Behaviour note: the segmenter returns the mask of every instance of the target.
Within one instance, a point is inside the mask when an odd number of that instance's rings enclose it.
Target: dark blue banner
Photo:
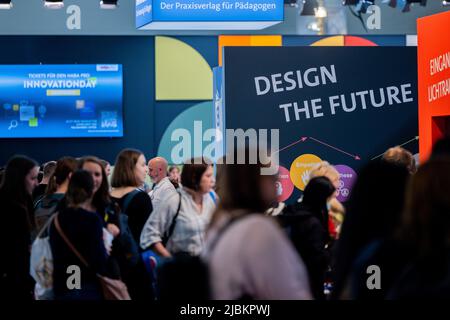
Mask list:
[[[278,188],[281,201],[296,199],[308,181],[311,169],[324,161],[331,163],[341,174],[338,191],[338,199],[346,202],[359,168],[366,162],[377,159],[389,146],[402,145],[413,153],[417,152],[418,126],[417,75],[416,48],[412,47],[225,47],[224,52],[225,96],[225,121],[227,129],[279,129],[279,141],[274,152],[279,158],[281,167]]]

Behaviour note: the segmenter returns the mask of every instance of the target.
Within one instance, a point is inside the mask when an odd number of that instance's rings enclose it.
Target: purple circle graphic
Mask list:
[[[337,198],[340,202],[344,202],[348,200],[353,186],[357,178],[357,175],[355,171],[350,167],[346,165],[334,165],[335,169],[339,172],[340,176],[339,186],[337,190]]]

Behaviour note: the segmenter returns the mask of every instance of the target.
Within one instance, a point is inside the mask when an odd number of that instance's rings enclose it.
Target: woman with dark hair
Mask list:
[[[100,159],[101,164],[103,167],[105,171],[106,177],[107,179],[110,176],[111,172],[111,167],[110,163],[106,160],[102,159]]]
[[[77,170],[78,160],[70,156],[66,156],[61,158],[57,161],[55,170],[51,179],[50,180],[46,190],[46,195],[57,194],[64,194],[67,190],[69,183],[70,177],[73,172]]]
[[[174,165],[169,167],[168,174],[170,180],[176,187],[177,190],[179,187],[180,181],[181,179],[180,170],[178,166],[177,166]]]
[[[179,193],[171,196],[150,217],[145,226],[141,235],[140,244],[142,248],[146,249],[150,248],[163,257],[169,257],[173,254],[178,253],[186,253],[197,257],[203,249],[205,231],[215,208],[215,204],[209,194],[211,190],[213,181],[213,170],[211,165],[203,158],[194,158],[185,163],[182,171],[181,180],[182,186]]]
[[[120,278],[122,273],[132,273],[131,267],[135,266],[139,258],[138,251],[138,246],[128,228],[128,220],[121,214],[119,205],[111,200],[109,193],[109,186],[103,162],[97,158],[92,156],[87,156],[80,159],[79,168],[90,172],[93,178],[94,184],[94,195],[90,204],[90,210],[97,213],[102,221],[104,228],[105,239],[114,240],[106,244],[110,252],[109,266],[108,270],[112,273],[112,277],[116,278]]]
[[[109,192],[109,185],[106,174],[105,168],[102,162],[98,158],[91,156],[87,156],[80,159],[79,164],[79,169],[85,170],[91,173],[94,183],[94,194],[91,205],[92,212],[97,212],[104,223],[104,225],[114,237],[118,235],[120,231],[118,228],[119,224],[118,215],[114,208]]]
[[[213,299],[241,299],[245,298],[260,299],[311,299],[306,270],[300,258],[292,245],[274,220],[263,214],[276,199],[276,175],[262,175],[261,170],[265,167],[261,161],[256,164],[218,164],[217,184],[219,188],[220,201],[209,228],[203,257],[209,266],[211,293]]]
[[[125,214],[128,218],[128,224],[136,244],[138,244],[142,230],[153,209],[150,197],[145,191],[138,188],[144,184],[148,169],[145,157],[141,151],[133,149],[123,149],[117,157],[111,181],[112,190],[111,195],[112,201],[118,204],[121,209],[121,214]],[[122,278],[128,287],[129,292],[132,299],[152,300],[154,298],[151,281],[150,277],[146,270],[142,259],[139,259],[137,265],[131,269],[121,269]]]
[[[0,300],[16,299],[21,300],[29,300],[32,298],[33,286],[33,279],[29,276],[30,264],[30,256],[31,234],[33,227],[32,212],[33,214],[32,195],[33,190],[38,184],[38,176],[39,168],[36,162],[24,156],[14,156],[8,162],[4,174],[4,178],[0,188],[0,196],[2,223],[3,229],[0,233],[0,250],[2,257],[0,264]]]
[[[50,161],[42,165],[42,178],[41,180],[37,179],[39,180],[39,185],[37,186],[33,192],[33,201],[34,203],[46,194],[45,193],[49,181],[53,175],[54,171],[56,167],[56,161]]]
[[[450,157],[434,158],[420,166],[408,187],[406,197],[404,213],[402,217],[400,229],[396,238],[408,254],[408,258],[401,271],[397,273],[396,280],[392,285],[386,296],[387,299],[445,299],[450,297],[450,198],[448,194],[450,187]]]
[[[53,276],[53,287],[55,299],[60,300],[102,300],[103,296],[101,287],[96,274],[105,275],[107,266],[107,253],[104,245],[102,221],[96,213],[91,211],[91,204],[93,196],[94,184],[91,173],[84,170],[79,170],[72,174],[66,194],[66,208],[60,210],[53,220],[50,230],[50,242],[52,250],[54,267]],[[68,268],[73,265],[78,266],[80,275],[79,286],[74,288],[68,288]],[[68,245],[54,224],[58,223],[62,231],[76,249],[86,261],[88,266],[84,265]]]
[[[72,173],[76,171],[78,166],[78,162],[75,158],[66,156],[61,158],[56,162],[56,166],[54,172],[49,181],[46,191],[45,196],[36,202],[34,206],[34,218],[36,225],[36,230],[39,231],[45,224],[48,220],[59,208],[64,206],[63,198],[67,190]]]
[[[117,261],[114,256],[112,247],[113,241],[120,233],[118,217],[120,209],[112,204],[109,193],[109,184],[106,175],[105,169],[102,163],[98,158],[91,156],[85,156],[79,160],[79,169],[85,170],[91,173],[94,182],[93,197],[89,207],[90,211],[98,214],[102,222],[104,229],[103,231],[104,235],[105,245],[110,254],[108,261],[109,263],[108,268],[112,273],[114,278],[120,278],[120,268]]]
[[[306,186],[303,195],[302,202],[287,207],[282,215],[278,217],[283,227],[285,227],[292,242],[305,263],[308,271],[311,289],[316,300],[325,300],[324,289],[325,276],[330,264],[330,254],[328,248],[330,239],[328,227],[329,227],[329,221],[327,204],[333,197],[335,192],[335,188],[332,183],[327,177],[322,176],[311,179]]]
[[[380,247],[391,247],[395,244],[390,241],[399,224],[401,213],[403,209],[405,189],[410,175],[407,166],[385,161],[374,161],[365,166],[360,172],[347,204],[347,212],[343,224],[340,238],[336,245],[336,253],[333,257],[334,289],[332,293],[332,299],[340,299],[359,298],[368,293],[372,297],[384,295],[384,286],[379,290],[368,290],[366,285],[367,275],[367,263],[362,255],[372,255]],[[365,292],[353,292],[358,285],[351,283],[352,274],[358,274],[359,287]],[[386,268],[383,272],[383,283],[388,284],[390,275]],[[402,250],[395,251],[394,258],[398,257]]]

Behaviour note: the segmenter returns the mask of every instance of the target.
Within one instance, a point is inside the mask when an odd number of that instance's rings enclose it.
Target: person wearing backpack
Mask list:
[[[331,255],[328,247],[331,240],[329,233],[329,218],[327,204],[334,196],[335,188],[330,180],[324,176],[320,176],[311,179],[304,190],[302,202],[287,206],[281,215],[276,216],[285,229],[289,237],[297,251],[304,261],[308,271],[310,287],[316,300],[325,300],[324,285],[327,271],[330,267]]]
[[[71,177],[66,195],[67,207],[59,211],[50,228],[50,243],[52,250],[54,271],[53,276],[53,289],[56,300],[103,300],[103,294],[96,274],[106,275],[108,254],[104,244],[102,221],[96,213],[91,211],[90,205],[93,195],[94,183],[91,174],[84,170],[77,170]],[[74,288],[68,288],[68,277],[72,275],[68,271],[69,266],[77,266],[79,270],[79,286]],[[56,227],[56,218],[61,229],[72,244],[84,258],[89,266],[85,265],[69,246]]]
[[[261,170],[266,162],[261,160],[256,164],[236,164],[236,158],[234,164],[218,164],[218,172],[217,177],[220,202],[207,233],[205,250],[202,255],[207,264],[209,272],[209,279],[212,299],[226,300],[247,299],[312,299],[309,286],[307,272],[303,262],[286,236],[273,218],[264,215],[264,213],[276,199],[276,175],[263,175]],[[245,159],[249,159],[249,149],[236,151],[246,153]]]
[[[405,193],[410,177],[409,169],[405,166],[382,160],[372,161],[365,165],[358,173],[358,178],[353,186],[350,198],[346,204],[347,210],[342,227],[342,231],[332,256],[333,278],[334,286],[331,298],[338,300],[355,298],[376,300],[385,295],[390,279],[395,279],[397,274],[391,271],[388,266],[383,263],[387,261],[403,260],[399,252],[407,252],[406,248],[395,249],[393,255],[396,259],[389,258],[373,263],[381,267],[383,280],[381,290],[369,290],[366,284],[367,278],[359,278],[357,284],[353,281],[352,273],[361,275],[360,271],[367,275],[367,268],[371,263],[367,264],[372,256],[378,256],[377,247],[383,252],[382,248],[388,248],[392,249],[399,246],[392,241],[401,220],[401,214],[404,210],[405,198]],[[392,254],[388,250],[387,257]],[[358,271],[353,270],[356,266]]]
[[[134,240],[138,245],[140,235],[145,223],[152,212],[153,208],[149,195],[138,187],[144,183],[148,170],[145,157],[141,151],[133,149],[123,149],[117,157],[111,181],[112,190],[111,193],[111,200],[120,206],[122,214],[127,217],[128,226]],[[122,269],[122,278],[128,287],[130,295],[133,300],[154,300],[151,276],[146,270],[143,260],[139,257],[137,264],[131,268]]]
[[[56,163],[55,171],[49,181],[45,195],[34,204],[34,219],[36,226],[36,231],[39,232],[53,214],[58,210],[59,206],[65,206],[62,201],[67,190],[72,173],[77,169],[78,161],[72,157],[61,157]]]
[[[161,206],[157,207],[148,220],[141,234],[141,247],[144,251],[144,257],[150,270],[156,281],[154,285],[158,299],[167,300],[184,298],[193,299],[200,299],[206,295],[200,284],[206,274],[202,265],[199,260],[199,256],[204,248],[206,229],[216,205],[209,194],[213,185],[213,170],[207,159],[199,158],[186,161],[181,178],[182,185],[178,192],[167,198]]]
[[[0,261],[0,300],[3,301],[11,299],[15,299],[23,301],[32,299],[32,295],[34,283],[29,274],[30,262],[30,255],[31,233],[33,224],[32,215],[33,210],[32,201],[32,192],[39,182],[37,180],[39,168],[36,162],[25,156],[14,156],[8,161],[5,172],[3,181],[0,187],[0,202],[1,204],[0,213],[2,217],[2,232],[0,232],[0,251],[2,254]]]
[[[213,184],[213,171],[212,166],[203,158],[201,159],[190,159],[184,164],[181,179],[182,186],[178,194],[174,194],[165,200],[164,204],[157,209],[150,217],[145,225],[140,238],[140,243],[142,250],[151,249],[162,257],[169,257],[175,254],[186,254],[197,256],[201,253],[204,247],[204,239],[206,228],[210,221],[212,214],[216,207],[214,202],[209,194]]]
[[[115,237],[120,234],[118,213],[115,212],[112,200],[111,200],[109,192],[109,184],[106,175],[105,169],[98,158],[91,156],[85,156],[80,159],[78,168],[90,172],[93,178],[94,184],[94,195],[90,205],[93,212],[96,212],[104,223],[104,227],[108,230],[109,233]]]
[[[111,270],[115,270],[114,272],[115,278],[120,278],[122,273],[129,273],[129,269],[135,266],[139,259],[139,255],[138,246],[132,235],[128,225],[128,217],[122,213],[118,204],[111,200],[109,193],[109,184],[107,178],[105,169],[102,162],[98,158],[91,156],[87,156],[80,159],[79,164],[79,168],[90,172],[93,178],[94,184],[94,195],[90,204],[91,211],[96,212],[102,220],[104,231],[109,233],[113,238],[110,257],[109,261]]]

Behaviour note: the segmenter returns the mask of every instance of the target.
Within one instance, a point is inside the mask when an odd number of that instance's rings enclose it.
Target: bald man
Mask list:
[[[411,152],[399,146],[394,147],[390,148],[382,155],[382,160],[393,163],[403,166],[407,168],[410,174],[414,174],[417,171],[415,163],[415,160]]]
[[[154,184],[153,189],[148,193],[151,198],[154,212],[158,207],[163,201],[177,192],[175,188],[168,178],[167,173],[168,163],[164,158],[160,157],[156,157],[148,161],[149,175],[152,180]]]

